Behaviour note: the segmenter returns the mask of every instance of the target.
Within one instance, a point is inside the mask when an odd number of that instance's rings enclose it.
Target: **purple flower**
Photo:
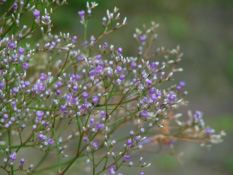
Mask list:
[[[148,139],[144,139],[144,140],[139,143],[142,144],[142,145],[150,143],[152,141],[151,138],[146,138]]]
[[[104,48],[107,48],[108,44],[107,42],[104,42]]]
[[[95,130],[99,130],[103,128],[104,128],[105,124],[104,126],[104,123],[97,123],[95,128],[97,129]]]
[[[131,156],[130,154],[126,154],[125,156],[124,154],[124,159],[127,160],[128,160],[132,157]]]
[[[15,46],[16,45],[12,42],[8,42],[10,43],[8,45],[10,49],[13,49]]]
[[[116,69],[117,73],[121,72],[123,69],[121,66],[117,66]]]
[[[60,90],[58,90],[60,89],[56,90],[56,95],[60,95]]]
[[[96,59],[99,60],[101,60],[102,56],[103,55],[96,55]]]
[[[179,84],[179,86],[177,86],[177,91],[180,91],[182,87],[183,87],[187,84],[183,81],[182,80]]]
[[[24,53],[25,51],[25,49],[21,47],[19,47],[18,50],[18,52],[20,55]]]
[[[45,91],[46,87],[46,86],[40,83],[32,85],[34,86],[34,90],[38,92],[39,93],[43,91]]]
[[[16,11],[18,7],[18,4],[16,3],[14,3],[13,6]]]
[[[76,43],[77,39],[77,36],[74,36],[72,40],[73,43]]]
[[[142,35],[140,38],[140,42],[142,43],[145,42],[146,38],[147,38],[146,35]]]
[[[46,86],[42,84],[38,84],[38,92],[40,92],[45,91],[46,87]]]
[[[78,102],[79,98],[77,97],[73,98],[72,99],[71,101],[73,104],[77,104],[75,103]]]
[[[169,94],[168,100],[170,101],[174,101],[176,98],[176,96],[173,91],[170,91]]]
[[[29,64],[25,62],[25,63],[22,64],[22,66],[24,70],[28,69],[29,65]]]
[[[44,115],[44,112],[42,111],[38,111],[37,110],[36,115],[38,118],[39,119],[41,120]]]
[[[54,144],[54,140],[53,139],[49,139],[48,142],[49,145],[53,145]]]
[[[45,127],[49,126],[50,122],[46,122],[45,126],[47,126]]]
[[[5,86],[5,82],[0,82],[0,89],[3,89]]]
[[[78,90],[78,86],[73,86],[73,90],[76,91]]]
[[[76,80],[78,80],[82,78],[82,75],[80,74],[76,74],[75,76]]]
[[[67,96],[66,94],[65,100],[66,98],[66,103],[70,102],[72,100],[72,96],[73,95],[69,94]]]
[[[146,83],[148,87],[152,85],[152,81],[151,80],[147,80]]]
[[[208,135],[215,133],[215,130],[210,128],[206,128],[205,131]]]
[[[141,172],[140,175],[144,175],[144,172]]]
[[[128,146],[131,146],[133,142],[132,139],[127,139],[126,143],[127,143]]]
[[[101,111],[101,117],[105,117],[106,115],[105,111]]]
[[[51,17],[47,14],[44,16],[42,16],[42,23],[46,25],[49,25],[47,24],[51,23]]]
[[[86,42],[81,44],[83,46],[85,46],[83,45],[88,46],[88,41],[84,41]]]
[[[9,128],[10,124],[7,123],[5,126],[5,128]]]
[[[183,81],[181,81],[180,84],[181,87],[183,87],[187,84]]]
[[[138,65],[134,62],[132,62],[131,65],[132,68],[136,68],[137,66]]]
[[[99,99],[98,96],[93,96],[92,101],[95,105],[97,103]]]
[[[43,134],[39,134],[38,138],[40,142],[41,141],[44,139],[44,135]]]
[[[85,57],[81,56],[78,56],[77,59],[77,61],[79,61],[83,59]]]
[[[95,78],[95,80],[96,85],[99,81],[98,77],[96,80]]]
[[[37,20],[38,19],[40,18],[40,11],[36,9],[33,11],[33,14]]]
[[[81,107],[82,110],[85,110],[87,108],[86,104],[83,104]]]
[[[92,118],[90,120],[90,125],[94,125],[95,120],[96,119]]]
[[[24,165],[25,160],[22,158],[20,161],[21,166],[23,163]]]
[[[108,168],[108,172],[110,175],[114,175],[116,172],[116,166],[110,166],[109,170]]]
[[[5,120],[8,119],[8,114],[3,114],[3,117]]]
[[[87,92],[85,92],[82,94],[84,99],[87,99],[89,95]]]
[[[89,73],[90,76],[94,76],[96,73],[96,71],[95,70],[91,70]]]
[[[105,17],[102,18],[103,24],[104,25],[105,25],[107,20],[107,18]]]
[[[66,105],[61,105],[60,110],[64,112],[66,109]]]
[[[202,116],[202,112],[200,111],[195,111],[195,115],[198,119],[199,118]]]
[[[83,18],[85,14],[85,11],[81,10],[83,11],[79,11],[78,14],[81,18]]]
[[[11,161],[14,161],[16,159],[17,155],[17,153],[15,152],[11,154],[10,155],[9,157]]]
[[[16,92],[17,94],[19,90],[18,89],[18,88],[14,87],[12,90],[12,92],[16,94]]]
[[[141,140],[141,136],[139,135],[137,136],[135,136],[135,141],[140,141]]]
[[[146,102],[150,101],[149,100],[148,97],[143,97],[143,101]]]
[[[149,90],[149,94],[152,95],[154,92],[155,94],[156,89],[153,87]]]
[[[119,77],[122,81],[125,80],[125,75],[123,74],[122,73]]]
[[[159,64],[159,62],[153,62],[150,64],[150,68],[152,72]]]
[[[181,86],[177,86],[177,91],[180,91],[181,90]]]
[[[99,146],[98,142],[93,142],[92,145],[93,149],[98,149]]]
[[[64,84],[60,81],[59,81],[55,84],[59,87],[60,87]]]
[[[131,137],[132,136],[134,135],[134,131],[132,129],[130,132]]]
[[[122,52],[122,48],[118,48],[118,51],[117,49],[118,54],[121,54]]]
[[[140,112],[140,116],[144,118],[146,118],[148,116],[148,112],[145,110],[144,110]]]
[[[156,94],[157,98],[158,97],[162,96],[162,92],[161,91],[157,91]]]
[[[51,48],[55,48],[56,44],[56,43],[52,41],[51,44]]]
[[[29,81],[25,81],[24,83],[25,87],[26,87],[30,86],[30,82]]]
[[[87,144],[89,141],[90,140],[86,137],[84,137],[83,139]]]
[[[45,73],[41,73],[40,80],[44,82],[46,80],[47,76]]]
[[[16,107],[16,102],[14,101],[12,101],[11,104],[13,107]]]
[[[95,70],[97,74],[101,74],[103,71],[103,67],[101,66],[97,66],[95,69]]]

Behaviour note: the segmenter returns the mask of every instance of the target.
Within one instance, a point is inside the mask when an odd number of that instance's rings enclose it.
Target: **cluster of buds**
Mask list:
[[[0,157],[4,161],[0,165],[1,169],[10,175],[16,172],[31,174],[39,172],[56,172],[60,175],[67,174],[76,161],[87,162],[86,166],[91,167],[92,174],[114,174],[123,175],[120,171],[121,166],[147,168],[152,164],[143,161],[142,157],[136,161],[133,155],[146,151],[148,147],[156,145],[173,148],[176,140],[182,140],[199,142],[202,146],[209,146],[220,142],[224,132],[218,133],[206,126],[202,117],[202,113],[198,111],[194,114],[189,113],[189,117],[186,122],[179,120],[180,114],[176,114],[176,109],[187,103],[184,99],[186,94],[184,81],[176,83],[172,75],[178,72],[182,72],[183,68],[176,68],[182,57],[179,46],[175,49],[167,50],[162,46],[156,49],[150,48],[157,37],[156,31],[159,25],[152,21],[150,28],[143,26],[143,30],[137,29],[133,36],[139,44],[137,56],[124,56],[124,49],[103,41],[103,37],[126,25],[126,17],[121,23],[119,9],[115,7],[111,13],[108,9],[105,17],[101,18],[104,30],[94,36],[87,33],[87,25],[93,9],[99,4],[87,2],[87,12],[83,10],[78,12],[85,30],[83,37],[72,36],[68,33],[52,34],[52,28],[53,24],[51,18],[57,7],[66,4],[66,0],[60,1],[22,1],[17,0],[13,2],[4,2],[10,4],[8,10],[1,16],[0,43]],[[21,153],[27,153],[27,148],[39,150],[43,155],[41,159],[29,159],[34,162],[28,162],[30,155],[25,154],[23,158]],[[21,24],[24,12],[30,13],[34,20],[31,27]],[[30,45],[27,38],[33,38],[36,31],[41,34],[41,39]],[[55,163],[50,162],[50,157],[56,159]],[[152,49],[156,50],[150,55]],[[77,167],[82,169],[82,165]],[[144,171],[139,174],[144,175]]]

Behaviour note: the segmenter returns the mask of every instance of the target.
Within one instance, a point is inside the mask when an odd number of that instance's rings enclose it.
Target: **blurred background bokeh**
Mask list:
[[[177,81],[183,80],[187,82],[186,88],[189,93],[186,98],[189,102],[189,106],[181,109],[185,114],[189,108],[193,111],[200,110],[204,112],[204,117],[207,124],[218,131],[223,130],[228,134],[224,138],[224,142],[218,145],[214,145],[210,150],[201,147],[197,144],[181,142],[176,142],[175,149],[176,153],[184,152],[182,159],[183,163],[178,162],[175,158],[166,155],[150,154],[145,154],[147,159],[152,163],[152,166],[144,171],[146,175],[160,174],[165,175],[228,175],[233,174],[233,0],[148,0],[98,0],[99,7],[93,10],[92,18],[89,23],[88,34],[96,34],[101,31],[101,18],[106,15],[106,9],[113,9],[115,5],[120,9],[122,21],[125,15],[128,19],[128,24],[105,39],[110,43],[123,47],[124,56],[137,55],[137,46],[133,38],[135,27],[142,28],[142,24],[150,25],[150,20],[160,24],[158,31],[158,39],[153,47],[163,46],[166,48],[171,49],[179,45],[184,55],[180,66],[184,68],[184,72],[176,75]],[[54,33],[65,32],[82,37],[83,28],[79,21],[80,19],[77,12],[85,8],[86,0],[67,0],[69,4],[57,10],[52,17],[54,25]],[[139,169],[131,168],[127,168],[121,172],[126,175],[136,174],[140,174]]]

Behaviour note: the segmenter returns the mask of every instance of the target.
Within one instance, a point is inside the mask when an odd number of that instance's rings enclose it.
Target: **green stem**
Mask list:
[[[93,170],[93,175],[95,175],[95,168],[96,170],[95,164],[95,160],[94,151],[92,151],[92,156]]]
[[[65,128],[64,126],[58,136],[58,138],[59,138],[70,124],[73,123],[74,120],[73,120],[69,122],[65,125]]]
[[[84,31],[84,47],[85,45],[87,33],[87,30],[88,20],[86,20],[86,22],[84,26],[85,30]]]
[[[60,174],[61,168],[61,162],[60,157],[59,144],[57,138],[55,129],[53,127],[53,132],[55,139],[57,151],[58,161],[58,163],[59,167],[58,165],[59,170],[59,174]]]
[[[57,164],[55,165],[53,165],[39,170],[33,173],[38,173],[48,170],[52,169],[57,168]],[[73,161],[73,159],[71,160],[67,160],[69,161],[64,162],[60,165],[63,165],[61,166],[69,164],[72,160]],[[83,161],[87,158],[83,157],[83,159],[81,155],[80,158],[77,160],[82,161]]]
[[[70,51],[68,51],[65,62],[62,67],[56,78],[46,87],[48,88],[57,81],[58,77],[62,74],[65,67],[67,63],[69,56]],[[70,67],[70,66],[69,65],[69,67]],[[66,70],[67,70],[67,69],[66,68]]]
[[[13,153],[12,152],[11,147],[11,128],[9,128],[8,131],[8,138],[9,150],[9,154]],[[11,167],[11,175],[14,175],[14,168],[12,164]]]
[[[16,151],[16,153],[22,148],[20,147],[24,147],[26,143],[30,140],[34,133],[33,131],[26,141],[19,146]]]

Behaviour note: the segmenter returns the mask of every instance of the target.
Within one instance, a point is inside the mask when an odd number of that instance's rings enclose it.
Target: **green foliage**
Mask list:
[[[169,155],[157,155],[156,158],[156,164],[157,164],[159,168],[168,170],[172,170],[176,169],[179,165],[179,163],[176,158],[173,157]]]
[[[231,51],[230,53],[229,51],[228,58],[227,63],[228,61],[227,68],[227,74],[230,79],[233,79],[233,51]]]
[[[170,16],[168,20],[169,27],[170,31],[170,33],[174,39],[181,40],[187,39],[187,36],[188,38],[190,34],[189,31],[190,33],[189,25],[186,19],[182,17],[178,16]]]
[[[209,125],[210,123],[210,126],[215,128],[217,130],[223,130],[228,133],[229,133],[233,132],[233,126],[232,128],[233,118],[233,114],[224,114],[222,115],[221,115],[214,119],[210,120]]]

